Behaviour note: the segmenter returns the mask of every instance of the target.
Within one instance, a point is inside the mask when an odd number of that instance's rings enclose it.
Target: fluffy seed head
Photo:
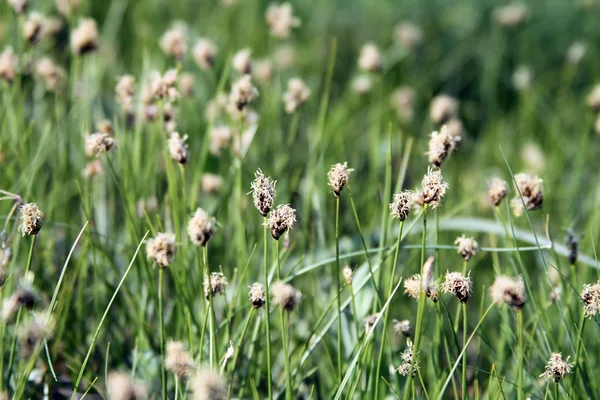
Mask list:
[[[585,284],[581,293],[581,297],[584,304],[584,311],[585,317],[594,317],[600,310],[600,280],[594,284]]]
[[[265,177],[261,170],[259,168],[255,173],[255,179],[251,184],[252,194],[255,206],[259,212],[264,217],[266,217],[274,205],[274,201],[276,196],[276,192],[275,188],[276,182],[269,177]]]
[[[104,153],[111,151],[115,146],[115,139],[108,134],[103,132],[98,132],[86,136],[85,141],[85,153],[88,157],[99,156]]]
[[[125,75],[120,77],[115,87],[116,97],[117,102],[121,105],[122,110],[129,112],[133,110],[134,104],[134,97],[136,93],[135,82],[135,77],[132,75]]]
[[[269,59],[261,59],[255,61],[253,71],[252,73],[258,82],[265,84],[271,81],[273,77],[273,62]]]
[[[6,47],[0,55],[0,78],[9,83],[13,82],[16,77],[18,60],[16,56],[12,47]]]
[[[258,308],[262,307],[265,303],[266,297],[264,285],[260,283],[256,282],[250,286],[249,297],[253,308]]]
[[[150,76],[149,86],[146,90],[145,103],[150,104],[156,99],[163,99],[168,98],[169,102],[173,102],[179,98],[179,93],[176,87],[178,79],[178,71],[175,69],[169,69],[162,75],[158,72],[153,72]]]
[[[366,43],[361,49],[358,61],[359,68],[367,72],[380,72],[382,68],[382,57],[378,48],[374,43]]]
[[[71,33],[70,44],[72,51],[77,55],[83,55],[96,50],[99,45],[97,25],[95,20],[90,18],[82,19],[76,29]]]
[[[514,88],[519,91],[525,91],[531,88],[531,86],[533,79],[533,73],[530,67],[524,65],[520,65],[514,70],[512,77],[512,83]]]
[[[226,147],[229,144],[232,137],[232,130],[228,126],[222,125],[217,125],[211,129],[209,135],[211,140],[210,149],[211,153],[215,155],[220,155],[222,149]]]
[[[8,0],[8,4],[14,9],[15,13],[19,14],[23,14],[26,10],[28,6],[28,0]]]
[[[189,221],[187,230],[191,241],[198,246],[205,246],[215,232],[216,228],[216,222],[214,218],[208,216],[208,213],[199,207]]]
[[[232,63],[233,67],[239,74],[244,75],[250,74],[252,72],[252,68],[251,49],[246,48],[239,51],[233,56]]]
[[[296,55],[295,48],[289,44],[279,45],[273,56],[275,61],[275,62],[279,69],[286,70],[290,68],[295,64],[296,59]]]
[[[284,94],[283,99],[285,105],[285,109],[288,114],[294,113],[308,98],[310,95],[311,91],[302,79],[296,77],[289,80],[287,84],[287,90]]]
[[[14,293],[9,298],[4,301],[2,308],[2,319],[6,321],[10,320],[15,313],[21,308],[32,309],[38,298],[37,294],[31,286],[27,284],[25,284],[18,287]]]
[[[463,257],[465,261],[469,261],[479,250],[478,244],[474,238],[468,238],[464,235],[463,235],[455,240],[454,244],[458,246],[457,252]]]
[[[372,81],[370,75],[366,74],[361,74],[352,79],[352,90],[360,95],[365,95],[371,91],[372,87]]]
[[[431,207],[431,208],[435,208],[439,206],[442,199],[449,184],[443,181],[443,177],[439,169],[428,168],[428,173],[424,176],[422,180],[423,196],[423,202]]]
[[[459,272],[447,272],[445,277],[445,281],[442,285],[442,290],[445,292],[454,294],[458,298],[460,302],[465,303],[468,301],[471,296],[472,292],[472,283],[470,277],[470,273],[466,276]]]
[[[203,192],[210,193],[214,193],[219,192],[223,184],[223,180],[221,176],[213,174],[207,173],[202,176],[201,181],[201,187]]]
[[[562,380],[567,374],[571,373],[571,370],[575,364],[568,362],[570,357],[570,356],[565,360],[562,359],[561,353],[552,353],[548,362],[545,368],[545,372],[540,375],[540,377],[544,377],[556,383]]]
[[[347,183],[349,176],[354,170],[354,169],[347,168],[347,161],[342,164],[340,163],[334,164],[328,173],[329,186],[333,187],[333,192],[336,197],[340,196],[341,192]]]
[[[395,320],[394,323],[394,332],[398,335],[402,335],[408,338],[410,338],[412,335],[411,329],[411,325],[409,320],[405,320],[399,321]]]
[[[61,85],[64,79],[65,75],[65,71],[61,67],[56,64],[48,57],[43,57],[35,62],[34,69],[34,75],[44,81],[45,86],[48,91],[56,91]]]
[[[423,33],[421,27],[409,21],[402,21],[395,27],[394,32],[394,38],[395,42],[401,45],[408,50],[413,51],[423,40]]]
[[[542,179],[536,176],[523,173],[520,173],[514,176],[516,183],[516,196],[511,202],[511,206],[513,209],[513,213],[518,216],[524,212],[523,205],[524,201],[527,210],[532,211],[541,208],[543,202]],[[520,191],[523,198],[522,202],[518,192]]]
[[[31,44],[35,44],[38,40],[42,31],[43,23],[43,19],[42,15],[36,12],[31,12],[27,17],[23,24],[23,38]]]
[[[493,205],[497,207],[506,196],[507,192],[507,182],[502,179],[497,177],[493,177],[488,184],[488,195],[491,200]]]
[[[379,316],[379,312],[374,314],[368,315],[364,320],[365,327],[365,331],[368,333],[372,331]]]
[[[451,136],[446,125],[443,125],[440,131],[433,131],[429,143],[429,149],[427,153],[428,157],[430,163],[437,167],[440,167],[447,157],[451,154],[454,149],[456,144],[460,139],[461,137]]]
[[[107,383],[108,398],[111,400],[134,400],[147,398],[147,394],[146,390],[142,385],[138,385],[134,383],[129,374],[113,371],[108,374]]]
[[[226,386],[218,372],[206,368],[202,368],[195,374],[191,383],[192,390],[194,394],[194,400],[225,400],[227,397],[227,390]]]
[[[71,16],[74,11],[79,8],[81,0],[56,0],[55,2],[57,9],[61,15],[65,16],[67,18]]]
[[[157,233],[156,237],[147,240],[146,248],[147,258],[153,260],[161,268],[168,267],[169,265],[176,256],[177,250],[175,239],[175,234],[171,233]]]
[[[301,298],[301,292],[292,287],[291,285],[281,281],[276,281],[273,285],[272,289],[273,303],[281,308],[285,311],[290,312],[294,310],[298,304]]]
[[[523,23],[527,19],[529,14],[529,10],[527,6],[523,3],[513,3],[508,5],[496,8],[493,12],[492,16],[495,23],[499,26],[508,28],[512,28],[517,26]]]
[[[194,75],[188,72],[184,72],[181,76],[179,80],[179,84],[178,86],[179,90],[183,95],[184,96],[188,97],[192,97],[194,93]]]
[[[392,217],[396,218],[402,221],[406,220],[412,207],[414,203],[413,198],[413,194],[410,190],[406,190],[401,192],[394,195],[393,199],[393,203],[389,204],[389,209],[390,207]]]
[[[177,161],[180,165],[185,165],[188,159],[188,147],[185,142],[188,138],[187,134],[181,137],[178,132],[172,132],[169,139],[168,144],[169,152],[173,160]]]
[[[414,354],[412,342],[409,341],[407,349],[401,354],[401,358],[403,362],[397,370],[401,375],[406,376],[410,374],[413,376],[417,375],[419,368],[419,363],[416,356],[419,354]]]
[[[391,94],[390,101],[392,107],[396,112],[397,115],[400,120],[405,122],[409,122],[413,119],[414,113],[414,103],[415,93],[413,89],[409,87],[400,87]]]
[[[19,336],[20,344],[21,356],[27,358],[31,356],[36,349],[40,347],[44,338],[49,338],[52,336],[55,325],[54,319],[49,315],[49,311],[46,311],[38,313],[34,313],[30,319],[24,324],[19,327],[18,338]]]
[[[352,269],[350,266],[346,265],[343,269],[343,275],[345,280],[349,286],[351,286],[353,277],[352,278],[353,273]]]
[[[270,29],[270,33],[275,37],[282,39],[285,39],[289,37],[292,28],[300,25],[300,20],[293,15],[292,5],[289,3],[277,4],[272,2],[269,6],[266,12],[265,17]]]
[[[438,302],[438,294],[436,286],[436,283],[431,281],[431,279],[425,279],[421,280],[421,274],[416,274],[404,280],[404,284],[405,292],[408,296],[414,298],[418,301],[419,299],[421,290],[424,290],[427,297],[428,297],[434,302]]]
[[[210,39],[206,38],[199,38],[196,43],[193,49],[193,56],[195,61],[199,68],[203,70],[207,70],[211,69],[214,63],[216,57],[217,51],[216,45]]]
[[[44,214],[38,207],[35,203],[27,203],[20,206],[21,217],[22,221],[19,229],[23,236],[30,235],[37,235],[42,227],[44,220]]]
[[[97,176],[101,176],[105,173],[104,172],[103,166],[101,161],[97,159],[91,161],[89,161],[84,168],[82,172],[83,177],[87,179]]]
[[[431,120],[436,123],[442,124],[454,117],[457,117],[460,103],[457,99],[448,95],[442,94],[433,98],[431,102],[429,115]]]
[[[194,362],[192,356],[187,352],[183,343],[178,341],[171,341],[166,345],[165,368],[171,370],[177,377],[180,381],[191,376],[194,366]]]
[[[568,63],[573,64],[578,64],[585,55],[587,51],[588,47],[587,43],[580,41],[576,41],[571,44],[567,50],[565,57]]]
[[[457,142],[461,140],[464,133],[464,126],[462,122],[459,118],[455,117],[453,117],[445,123],[446,128],[447,126],[448,133],[450,137],[454,138],[454,141]]]
[[[489,290],[490,295],[492,299],[496,304],[501,305],[505,303],[509,304],[513,309],[518,310],[522,309],[526,301],[524,284],[522,278],[513,278],[506,276],[498,276]]]
[[[179,21],[174,23],[172,27],[163,34],[160,40],[160,46],[164,53],[175,58],[180,61],[183,59],[187,50],[187,27],[183,22]]]
[[[210,274],[210,287],[208,281],[205,281],[204,285],[205,297],[208,299],[217,295],[224,295],[227,285],[228,287],[228,282],[224,274],[218,272],[214,272]]]
[[[258,90],[252,83],[250,75],[245,75],[239,79],[232,87],[230,95],[230,101],[239,111],[243,110],[246,106],[257,98],[259,94]]]
[[[295,214],[296,210],[292,208],[287,204],[283,204],[285,205],[280,205],[270,212],[269,216],[265,223],[269,228],[273,238],[277,240],[285,233],[293,228],[293,226],[296,221]]]

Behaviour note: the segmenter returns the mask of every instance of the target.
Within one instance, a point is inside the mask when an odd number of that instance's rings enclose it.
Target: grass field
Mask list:
[[[2,317],[0,329],[0,399],[228,399],[443,399],[600,399],[599,333],[600,275],[596,245],[600,236],[600,87],[597,15],[600,5],[596,0],[508,3],[488,0],[362,1],[295,1],[285,6],[256,0],[167,1],[153,0],[9,0],[0,2],[0,258]]]

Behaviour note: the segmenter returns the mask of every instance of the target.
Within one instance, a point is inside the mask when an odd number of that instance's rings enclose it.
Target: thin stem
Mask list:
[[[335,268],[332,275],[336,283],[337,307],[337,312],[338,316],[337,321],[337,364],[338,382],[342,383],[342,332],[341,309],[341,293],[339,271],[340,273],[339,244],[339,216],[340,198],[336,196],[335,232],[336,240],[336,261]]]
[[[161,377],[162,399],[165,400],[167,399],[166,387],[165,352],[164,322],[163,305],[163,276],[164,272],[162,267],[159,267],[158,292],[159,323],[160,335],[160,342],[161,364]]]
[[[232,375],[228,387],[228,394],[227,398],[231,397],[230,395],[232,388],[236,371],[238,357],[241,352],[245,337],[249,326],[253,316],[256,309],[253,307],[251,309],[245,324],[240,338],[237,347],[237,351],[235,351],[232,366]]]
[[[524,350],[523,331],[523,316],[522,310],[517,310],[518,332],[519,361],[518,368],[518,382],[517,386],[518,394],[518,400],[522,400],[524,395],[523,388],[523,372],[524,354],[525,348]]]
[[[579,361],[579,358],[582,345],[582,339],[586,321],[585,314],[582,314],[581,320],[579,326],[579,334],[578,338],[576,351],[575,362],[576,366],[573,375],[573,380],[574,386],[577,381],[577,377],[578,373],[581,368]],[[582,382],[585,387],[585,383],[583,380],[583,374],[582,376]]]
[[[286,379],[286,383],[285,396],[286,400],[292,400],[292,384],[290,364],[289,356],[288,352],[289,340],[287,332],[287,328],[289,319],[289,313],[283,311],[283,309],[280,309],[282,339],[284,351],[284,363]]]
[[[203,252],[203,261],[205,272],[205,279],[207,283],[208,287],[207,294],[208,308],[207,312],[209,313],[209,364],[211,368],[214,368],[214,363],[218,361],[217,350],[217,341],[215,333],[215,318],[213,306],[212,286],[210,280],[210,273],[208,263],[208,249],[206,245],[202,248]]]
[[[467,339],[467,327],[468,329],[467,320],[467,304],[462,302],[463,324],[463,346],[462,371],[461,381],[462,393],[462,399],[468,399],[467,376],[467,354],[466,347],[468,346]]]
[[[267,259],[268,251],[267,241],[268,237],[267,225],[266,223],[268,218],[264,217],[263,232],[264,247],[263,262],[265,294],[265,314],[266,338],[267,360],[267,376],[268,398],[269,400],[273,398],[271,363],[271,345],[270,322],[270,305],[269,282],[269,275]]]

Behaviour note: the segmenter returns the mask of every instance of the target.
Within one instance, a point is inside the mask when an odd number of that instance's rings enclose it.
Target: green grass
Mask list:
[[[301,21],[287,40],[272,37],[264,15],[269,2],[244,0],[228,8],[214,1],[84,1],[71,16],[60,16],[53,2],[31,2],[28,11],[59,18],[63,28],[33,45],[21,37],[26,16],[18,16],[7,2],[0,3],[0,52],[10,45],[18,58],[17,76],[11,83],[0,77],[0,222],[3,226],[0,299],[6,306],[21,287],[31,286],[36,293],[33,309],[20,308],[0,326],[0,391],[16,398],[40,398],[46,389],[56,398],[106,398],[108,373],[119,370],[146,386],[150,398],[193,399],[194,378],[179,380],[164,367],[165,342],[182,341],[194,360],[194,370],[210,366],[221,378],[230,398],[361,398],[476,398],[599,398],[598,317],[585,318],[580,291],[600,278],[596,250],[600,233],[600,187],[597,177],[600,142],[586,98],[598,80],[599,51],[592,45],[599,32],[595,16],[600,5],[592,0],[562,2],[526,1],[530,15],[519,27],[501,28],[492,18],[499,1],[292,1],[294,13]],[[464,131],[458,146],[440,168],[448,188],[439,208],[414,207],[405,223],[390,218],[389,207],[393,194],[405,189],[417,191],[426,172],[429,134],[441,127],[428,116],[433,97],[443,93],[457,98]],[[254,59],[274,59],[284,46],[292,46],[295,60],[288,68],[275,62],[270,82],[253,81],[261,95],[249,105],[258,119],[244,122],[225,113],[211,121],[205,109],[219,93],[228,93],[240,76],[231,65],[235,52],[248,46]],[[464,306],[452,294],[442,293],[435,304],[421,292],[419,301],[404,294],[404,281],[418,272],[429,255],[436,255],[434,279],[442,282],[446,271],[471,271],[472,296]],[[296,211],[296,225],[275,244],[248,194],[258,168],[277,182],[275,206],[289,203]],[[174,101],[155,100],[157,119],[144,120],[142,94],[154,70],[163,73],[172,67],[193,77],[193,92]],[[295,311],[279,313],[273,301],[253,310],[247,295],[251,283],[273,283],[281,278],[303,294]],[[488,291],[498,274],[523,277],[527,300],[522,311],[492,304]],[[526,197],[515,189],[514,176],[523,171],[543,178],[543,207],[516,217],[508,202]],[[69,46],[69,36],[84,16],[97,20],[101,46],[93,53],[75,57]],[[160,232],[174,232],[178,251],[170,265],[159,271],[145,253],[145,242]],[[199,248],[188,238],[187,223],[198,207],[217,219],[217,228],[207,247]],[[104,119],[111,121],[116,148],[96,158],[85,156],[85,137]],[[187,24],[188,50],[181,61],[164,54],[158,41],[177,19]],[[414,378],[397,372],[409,342],[394,331],[393,320],[410,320],[419,369]],[[164,116],[172,108],[177,133],[188,135],[188,162],[182,167],[170,157]],[[115,84],[124,73],[136,76],[135,124],[129,123],[115,96]],[[21,236],[19,200],[36,203],[46,216],[38,236]],[[289,78],[302,77],[312,93],[294,114],[285,113],[283,98]],[[211,38],[219,49],[212,70],[204,71],[194,63],[193,46],[200,36]],[[554,351],[576,365],[558,385],[539,376]],[[414,89],[414,116],[408,121],[399,118],[389,96],[401,85]],[[360,72],[357,62],[363,43],[375,42],[384,57],[381,72]],[[411,50],[394,41],[394,26],[408,20],[421,27],[424,41]],[[353,171],[339,198],[334,197],[326,175],[333,164],[346,162]],[[56,90],[49,90],[34,66],[45,55],[63,70]],[[509,183],[508,197],[495,209],[486,201],[487,181],[496,175]],[[463,234],[476,238],[481,250],[465,265],[453,241]],[[204,280],[212,272],[223,272],[229,283],[224,295],[204,295]],[[53,329],[25,346],[21,332],[35,322],[48,321]],[[213,127],[230,127],[234,134],[217,155],[211,149]],[[516,90],[512,74],[523,64],[533,73],[529,88]],[[566,62],[567,48],[578,40],[589,45],[579,63]],[[373,85],[367,94],[356,94],[351,82],[366,73]],[[571,231],[578,242],[579,260],[570,266],[567,238]],[[223,181],[216,191],[203,190],[203,175],[217,174]],[[90,178],[82,174],[87,162],[97,159],[104,173]],[[353,271],[351,286],[341,272],[347,264]],[[365,330],[365,318],[376,314],[374,326]],[[244,136],[247,147],[240,152],[235,144]],[[224,359],[232,342],[233,358]]]

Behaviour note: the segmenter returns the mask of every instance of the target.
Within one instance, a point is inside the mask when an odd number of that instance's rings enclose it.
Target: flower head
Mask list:
[[[442,199],[448,186],[448,184],[444,181],[441,173],[439,169],[435,169],[429,168],[428,173],[424,176],[422,180],[423,196],[423,202],[428,205],[432,208],[435,208],[439,206]]]
[[[285,109],[288,114],[294,113],[308,98],[310,95],[311,91],[302,79],[298,78],[293,78],[288,81],[287,86],[287,90],[284,94],[283,98],[285,105]]]
[[[268,226],[274,239],[277,240],[285,233],[291,229],[296,221],[295,212],[296,210],[292,208],[287,204],[277,206],[274,210],[272,210],[268,218],[265,222],[265,225]]]
[[[180,380],[190,377],[193,371],[194,365],[193,359],[189,352],[185,349],[185,345],[181,342],[175,341],[171,341],[166,345],[165,368],[171,370],[177,377]]]
[[[209,279],[210,285],[208,281],[205,281],[204,286],[205,296],[207,300],[217,295],[224,295],[227,285],[228,287],[228,282],[224,274],[217,272],[212,272]]]
[[[216,223],[214,218],[208,216],[208,213],[199,207],[189,221],[187,231],[191,241],[198,246],[205,246],[216,231]]]
[[[410,51],[414,50],[418,45],[422,43],[423,39],[423,32],[421,27],[412,22],[408,21],[402,21],[395,27],[394,32],[394,41]]]
[[[413,88],[407,87],[401,87],[393,91],[390,98],[390,102],[398,117],[401,121],[408,122],[413,119],[414,111],[414,103],[415,93]]]
[[[358,61],[359,68],[367,72],[380,72],[382,68],[382,58],[381,54],[379,50],[375,44],[370,42],[364,45],[361,49]]]
[[[201,182],[201,187],[203,192],[210,193],[214,193],[218,192],[221,188],[223,184],[223,179],[221,176],[214,174],[207,173],[202,175]]]
[[[23,236],[30,235],[37,235],[42,227],[44,220],[44,213],[38,208],[37,204],[33,203],[28,203],[20,206],[21,217],[22,221],[19,229],[22,233]]]
[[[351,267],[347,265],[343,268],[343,275],[346,282],[349,286],[351,286],[353,281],[353,271]]]
[[[429,149],[427,153],[430,163],[437,167],[440,167],[447,157],[451,154],[460,138],[459,136],[451,136],[447,126],[443,125],[440,131],[433,131],[429,143]]]
[[[419,368],[419,364],[417,358],[418,353],[414,355],[413,344],[409,340],[407,349],[401,354],[401,358],[403,362],[398,368],[397,370],[401,375],[406,376],[410,375],[415,376],[417,375]]]
[[[341,192],[347,183],[349,176],[354,170],[354,169],[347,168],[347,161],[342,164],[340,163],[334,164],[328,173],[329,186],[333,187],[333,192],[336,197],[340,197]]]
[[[379,318],[380,313],[375,313],[370,315],[369,315],[364,318],[365,330],[368,333],[372,331],[378,318]]]
[[[172,27],[163,34],[160,40],[160,46],[164,53],[175,58],[180,61],[182,61],[187,51],[187,27],[183,22],[177,21]]]
[[[121,106],[124,111],[132,111],[134,103],[134,97],[136,93],[135,81],[135,77],[132,75],[122,75],[119,79],[115,87],[116,97],[117,101]]]
[[[185,165],[188,159],[188,147],[185,142],[189,136],[185,135],[181,137],[178,132],[172,132],[168,141],[168,146],[170,155],[173,160],[177,161],[180,165]]]
[[[255,207],[263,217],[266,217],[272,208],[273,207],[276,194],[275,188],[276,182],[269,177],[265,177],[261,170],[259,168],[255,173],[255,179],[251,185],[252,193]]]
[[[195,45],[193,49],[193,56],[196,63],[200,68],[204,70],[208,70],[213,67],[217,52],[216,46],[210,39],[206,38],[201,38],[197,40]]]
[[[517,26],[523,23],[527,18],[529,14],[528,7],[523,3],[513,3],[500,7],[496,8],[493,12],[493,19],[496,24],[502,27],[512,28]]]
[[[177,254],[177,248],[175,240],[175,234],[171,233],[158,233],[154,238],[147,240],[146,251],[148,259],[152,259],[161,268],[168,267]]]
[[[394,332],[398,335],[402,335],[409,338],[412,336],[410,320],[405,320],[399,321],[395,320],[394,323]]]
[[[108,395],[111,400],[130,400],[147,398],[147,393],[145,388],[141,385],[135,384],[130,375],[125,373],[112,371],[108,374],[107,383],[107,389]]]
[[[498,276],[489,290],[490,295],[492,299],[496,304],[501,305],[504,303],[508,304],[516,310],[521,310],[526,302],[524,284],[522,278],[516,278],[516,279],[506,276]]]
[[[19,286],[11,296],[4,301],[2,308],[2,318],[6,323],[20,308],[32,309],[35,304],[38,300],[38,295],[31,286],[27,284],[24,284]]]
[[[513,209],[514,214],[518,216],[524,212],[523,201],[527,210],[532,211],[541,208],[543,201],[542,181],[539,177],[523,173],[520,173],[514,176],[516,183],[516,195],[511,202],[511,206]],[[519,195],[519,191],[523,198],[522,202]]]
[[[425,278],[422,280],[420,274],[416,274],[404,280],[405,294],[417,300],[419,300],[421,290],[424,291],[426,296],[430,298],[433,302],[437,302],[438,300],[437,284],[430,278]]]
[[[478,243],[472,238],[468,238],[464,235],[457,238],[453,244],[458,245],[458,249],[457,252],[463,257],[465,261],[469,261],[479,250]]]
[[[300,25],[300,20],[293,15],[292,5],[288,3],[279,4],[273,3],[268,6],[265,16],[272,35],[278,38],[284,39],[289,37],[291,29],[296,26]]]
[[[18,60],[12,47],[6,47],[0,55],[0,78],[9,83],[13,82],[16,77]]]
[[[218,372],[205,368],[201,368],[195,375],[191,383],[192,390],[194,394],[194,400],[225,400],[227,397],[227,390],[226,386]]]
[[[458,115],[459,106],[460,104],[458,100],[448,95],[442,94],[433,98],[430,107],[430,118],[434,123],[442,124],[454,117]]]
[[[230,100],[233,105],[239,110],[243,110],[246,106],[257,98],[259,94],[258,90],[252,83],[250,75],[245,75],[237,81],[232,87],[230,95]]]
[[[35,44],[38,40],[42,31],[43,23],[43,19],[42,15],[36,12],[31,12],[27,17],[23,25],[23,38],[31,44]]]
[[[406,220],[411,209],[414,203],[413,194],[410,190],[406,190],[401,192],[394,195],[393,199],[393,203],[389,204],[389,209],[390,207],[392,217],[396,218],[402,221]]]
[[[448,293],[452,293],[458,298],[460,302],[465,303],[468,301],[471,296],[472,292],[472,283],[470,277],[470,273],[466,276],[459,272],[447,272],[445,277],[445,281],[442,285],[442,290]]]
[[[97,25],[95,20],[90,18],[82,19],[76,29],[71,33],[70,44],[72,51],[77,55],[82,55],[95,51],[99,45]]]
[[[584,304],[584,313],[585,317],[594,317],[600,310],[600,280],[594,284],[585,284],[581,293],[581,298]]]
[[[233,56],[232,63],[233,67],[239,74],[246,75],[252,73],[252,68],[251,49],[246,48],[239,51]]]
[[[29,1],[27,0],[8,0],[8,4],[13,8],[16,14],[24,14],[28,6]]]
[[[85,141],[85,153],[88,157],[97,156],[110,151],[115,147],[115,139],[107,133],[102,132],[98,132],[86,136]]]
[[[265,289],[263,284],[256,282],[250,286],[249,297],[253,308],[259,308],[263,306],[265,302],[266,298]]]
[[[493,177],[488,184],[488,195],[491,200],[493,205],[497,207],[506,196],[507,192],[507,182],[502,179],[497,177]]]
[[[570,357],[565,360],[562,359],[561,353],[552,353],[548,362],[545,368],[545,372],[540,375],[540,377],[544,377],[556,383],[562,380],[567,374],[571,373],[571,369],[576,364],[568,362]]]
[[[20,325],[18,335],[21,347],[21,356],[26,359],[32,355],[34,351],[40,347],[44,338],[50,338],[53,333],[55,325],[55,321],[50,315],[48,310],[38,313],[33,313],[32,317],[24,324]]]
[[[285,311],[290,312],[294,310],[299,302],[301,298],[301,293],[290,285],[286,283],[281,281],[276,281],[272,287],[273,303],[281,308]]]

